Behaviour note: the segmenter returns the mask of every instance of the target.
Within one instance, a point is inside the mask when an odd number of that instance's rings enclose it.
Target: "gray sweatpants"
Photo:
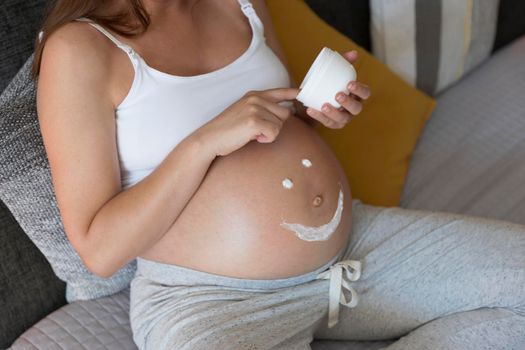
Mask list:
[[[347,340],[392,340],[384,349],[392,350],[489,349],[525,349],[525,226],[502,221],[458,214],[367,205],[354,198],[352,231],[348,245],[332,260],[316,271],[286,279],[266,280],[253,280],[224,277],[177,266],[139,259],[137,273],[131,284],[130,317],[134,340],[140,349],[169,349],[188,350],[211,349],[311,349],[310,344],[314,339]],[[358,304],[350,308],[339,303],[339,321],[330,329],[327,324],[331,279],[316,278],[321,272],[332,271],[329,267],[347,259],[361,262],[361,276],[355,281],[344,280],[357,294]],[[342,288],[347,302],[352,295]]]

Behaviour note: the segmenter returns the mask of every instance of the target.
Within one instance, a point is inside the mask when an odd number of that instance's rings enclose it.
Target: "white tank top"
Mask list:
[[[290,87],[290,78],[287,70],[280,60],[266,43],[263,24],[253,8],[249,0],[238,0],[243,13],[248,17],[252,31],[252,38],[248,49],[239,57],[229,64],[212,72],[191,76],[178,76],[159,71],[151,67],[128,45],[123,43],[103,27],[86,18],[80,18],[76,20],[87,22],[104,34],[120,48],[126,52],[134,67],[134,78],[128,94],[116,109],[116,136],[121,175],[122,189],[131,187],[152,172],[174,148],[180,142],[191,133],[216,116],[250,90],[263,90],[278,87]]]

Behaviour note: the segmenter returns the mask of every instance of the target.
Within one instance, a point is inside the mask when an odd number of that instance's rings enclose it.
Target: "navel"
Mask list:
[[[323,199],[322,195],[318,194],[320,195],[315,196],[312,202],[312,203],[314,207],[318,207],[322,204],[323,200]]]

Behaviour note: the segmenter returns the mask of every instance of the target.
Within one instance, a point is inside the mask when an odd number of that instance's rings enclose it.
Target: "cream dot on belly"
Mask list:
[[[283,187],[287,189],[291,189],[293,187],[293,183],[291,179],[287,178],[285,178],[282,182]]]
[[[306,159],[302,159],[302,165],[307,168],[311,167],[312,166],[312,162],[308,159],[304,158]]]

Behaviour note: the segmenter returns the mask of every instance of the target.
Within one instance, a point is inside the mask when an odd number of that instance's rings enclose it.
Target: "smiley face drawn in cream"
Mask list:
[[[340,189],[339,192],[338,205],[336,210],[331,220],[327,223],[323,225],[315,227],[307,226],[297,223],[289,223],[282,221],[280,225],[285,228],[294,232],[298,238],[307,241],[323,241],[328,240],[335,231],[340,223],[343,209],[343,193],[341,184],[339,181],[339,185]],[[322,202],[322,196],[321,199]]]

